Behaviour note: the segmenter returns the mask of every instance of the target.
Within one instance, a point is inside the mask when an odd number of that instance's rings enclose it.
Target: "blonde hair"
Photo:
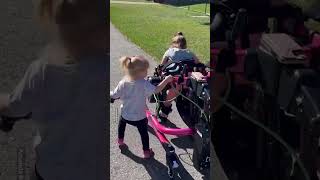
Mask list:
[[[139,56],[129,57],[125,56],[120,58],[121,66],[124,71],[127,75],[132,78],[136,78],[136,77],[139,73],[143,71],[147,71],[149,67],[149,63],[147,59],[146,60],[143,56]]]
[[[187,44],[186,39],[183,34],[182,32],[177,32],[172,39],[171,47],[172,46],[174,48],[185,49],[187,48]]]
[[[37,14],[41,22],[50,29],[56,29],[58,33],[59,39],[61,39],[65,46],[68,50],[77,53],[92,53],[92,51],[102,51],[102,48],[106,53],[108,49],[107,44],[108,40],[106,19],[105,4],[102,4],[100,0],[37,0],[38,2]]]

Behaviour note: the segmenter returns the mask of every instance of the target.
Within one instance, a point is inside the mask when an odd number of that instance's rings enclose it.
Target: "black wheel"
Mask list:
[[[197,123],[198,120],[200,115],[199,114],[199,109],[192,103],[188,103],[189,107],[189,115],[191,123],[190,125],[193,126]],[[193,102],[196,102],[196,99],[195,94],[192,94],[190,98]]]
[[[192,157],[193,164],[194,166],[198,171],[202,171],[203,170],[200,165],[201,164],[200,155],[199,149],[197,148],[195,144],[194,145],[194,149]]]
[[[202,139],[204,138],[208,138],[204,133],[202,138],[198,135],[194,135],[193,149],[194,149],[192,157],[193,164],[195,168],[196,169],[200,172],[210,167],[210,140],[208,139]],[[207,143],[209,144],[206,144]]]
[[[299,154],[299,157],[302,162],[305,169],[311,180],[319,179],[318,174],[320,168],[319,163],[320,158],[319,147],[320,126],[318,122],[317,115],[316,113],[320,106],[319,85],[320,79],[317,79],[318,76],[306,76],[304,84],[299,86],[298,90],[293,97],[286,111],[291,114],[290,119],[288,116],[285,120],[281,129],[283,133],[286,140],[296,151],[296,154]],[[282,166],[283,169],[287,168],[287,172],[279,174],[285,179],[294,180],[306,179],[304,174],[302,168],[295,163],[294,171],[295,172],[291,173],[292,167],[292,161],[290,155],[285,154],[280,158],[283,162]],[[311,81],[313,80],[318,80],[315,82]],[[287,162],[285,161],[287,158]]]
[[[176,104],[177,108],[180,108],[178,109],[184,112],[189,112],[189,101],[181,96],[178,96],[176,100]]]
[[[156,111],[156,115],[158,118],[159,122],[163,124],[167,122],[169,120],[166,118],[162,117],[159,115],[161,110],[160,106],[161,106],[159,102],[157,105]]]

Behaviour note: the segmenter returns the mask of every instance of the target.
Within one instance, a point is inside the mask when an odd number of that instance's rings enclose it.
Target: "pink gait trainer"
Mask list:
[[[151,149],[143,151],[144,158],[147,159],[154,157],[155,153],[151,150],[153,149]]]

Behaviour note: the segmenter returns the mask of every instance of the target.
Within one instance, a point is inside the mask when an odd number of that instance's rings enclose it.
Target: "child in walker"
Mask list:
[[[193,63],[196,64],[200,63],[200,61],[198,57],[192,52],[187,47],[187,41],[183,33],[181,32],[177,32],[172,39],[171,47],[164,53],[162,60],[161,65],[164,65],[171,61],[174,62],[184,62],[188,61]],[[176,90],[170,89],[167,91],[166,100],[165,102],[161,102],[160,105],[160,111],[158,115],[159,119],[163,122],[166,122],[169,114],[172,110],[172,99],[175,99],[178,95],[176,91],[180,91],[181,90],[181,86],[176,86]]]
[[[149,67],[149,63],[144,57],[140,56],[136,56],[132,57],[122,57],[120,60],[122,68],[125,74],[124,78],[119,82],[117,86],[114,90],[110,92],[111,99],[118,99],[122,100],[121,110],[121,114],[119,122],[118,131],[118,144],[121,149],[127,146],[124,142],[124,136],[126,124],[136,126],[140,134],[143,147],[143,152],[144,158],[150,158],[154,156],[154,152],[150,149],[149,144],[149,137],[147,128],[148,126],[148,121],[146,117],[145,111],[147,108],[146,102],[146,98],[152,95],[152,94],[161,92],[165,88],[168,83],[172,82],[173,78],[172,76],[168,76],[157,86],[153,85],[144,78],[147,76],[147,71]]]

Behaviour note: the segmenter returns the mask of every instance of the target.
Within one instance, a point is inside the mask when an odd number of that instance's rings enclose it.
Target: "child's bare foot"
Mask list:
[[[148,159],[154,157],[155,154],[154,153],[152,149],[150,148],[149,150],[145,150],[143,151],[144,159]]]

